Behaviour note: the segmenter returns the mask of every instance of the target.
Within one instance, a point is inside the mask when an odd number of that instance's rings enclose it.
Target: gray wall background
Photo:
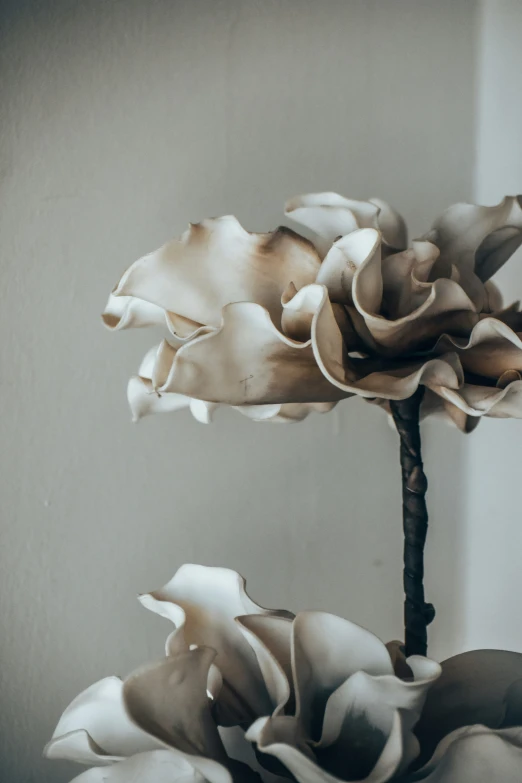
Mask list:
[[[232,212],[251,230],[267,230],[281,222],[284,199],[302,191],[332,189],[354,197],[382,196],[404,213],[415,236],[449,203],[472,197],[475,139],[476,9],[474,0],[244,0],[37,2],[3,2],[1,6],[2,131],[1,142],[2,418],[0,594],[1,650],[0,779],[13,783],[64,783],[80,770],[40,760],[40,754],[63,708],[79,690],[109,673],[123,674],[147,658],[161,655],[168,627],[139,607],[133,596],[164,583],[183,561],[227,565],[243,572],[255,599],[266,605],[325,609],[347,616],[388,639],[401,636],[401,574],[400,487],[396,437],[380,411],[358,400],[345,401],[332,414],[287,427],[254,424],[225,412],[206,428],[184,413],[131,425],[124,390],[152,337],[143,333],[107,334],[98,318],[110,289],[129,262],[183,230],[189,220]],[[429,423],[424,434],[430,489],[431,528],[427,564],[427,589],[439,612],[431,633],[433,657],[447,656],[466,645],[466,594],[463,548],[466,524],[468,442],[453,430]]]

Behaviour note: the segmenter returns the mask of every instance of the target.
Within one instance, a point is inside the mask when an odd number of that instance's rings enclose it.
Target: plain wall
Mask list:
[[[288,427],[256,424],[224,411],[213,426],[202,426],[183,413],[131,425],[124,388],[154,336],[143,331],[112,335],[103,330],[99,316],[109,291],[127,264],[206,215],[233,213],[251,230],[267,230],[281,222],[284,199],[302,191],[332,189],[354,197],[382,196],[404,213],[415,236],[448,204],[471,197],[474,136],[475,3],[469,0],[328,0],[246,0],[31,2],[2,3],[1,273],[2,391],[0,496],[2,501],[0,572],[1,650],[0,779],[9,783],[63,783],[80,770],[39,759],[62,709],[83,687],[108,674],[123,674],[148,658],[160,656],[169,626],[140,607],[133,596],[164,583],[181,563],[191,561],[235,567],[248,578],[251,594],[264,605],[332,610],[371,628],[385,640],[400,637],[402,628],[400,480],[397,438],[381,411],[357,399],[344,402],[334,413]],[[458,432],[434,423],[424,429],[431,521],[427,562],[427,593],[439,611],[431,632],[431,653],[437,658],[461,649],[465,616],[462,542],[466,496],[465,439]]]
[[[520,469],[522,457],[522,421],[504,420],[484,420],[474,435],[467,453],[468,489],[467,493],[466,574],[466,648],[492,647],[522,651],[522,625],[520,603],[522,592],[522,572],[519,555],[522,551],[521,486]],[[522,193],[522,89],[520,78],[522,67],[522,4],[517,0],[487,0],[482,6],[479,30],[478,51],[477,159],[475,191],[478,203],[497,204],[504,195]],[[522,297],[522,252],[520,249],[497,276],[507,304]]]

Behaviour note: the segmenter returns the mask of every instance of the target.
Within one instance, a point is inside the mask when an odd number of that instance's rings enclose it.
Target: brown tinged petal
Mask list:
[[[124,274],[114,292],[115,296],[126,295],[135,296],[198,324],[218,326],[220,322],[222,308],[231,303],[244,301],[255,302],[266,308],[277,325],[281,321],[281,295],[291,281],[299,288],[315,280],[321,262],[316,251],[310,242],[289,229],[281,228],[269,234],[252,234],[246,231],[232,215],[192,224],[179,240],[174,240],[135,262]]]
[[[484,378],[497,379],[508,370],[522,371],[522,340],[509,326],[493,317],[489,317],[481,320],[476,324],[467,340],[460,339],[449,335],[443,335],[438,341],[434,349],[435,353],[441,352],[456,351],[459,355],[463,367],[465,371]]]
[[[153,374],[153,384],[159,392],[173,392],[214,402],[236,406],[281,403],[317,403],[334,402],[349,395],[327,381],[317,364],[310,340],[304,343],[285,337],[274,325],[267,311],[259,305],[249,302],[230,304],[223,309],[223,319],[221,327],[209,334],[196,338],[177,350],[164,341],[160,350]],[[333,327],[341,335],[335,321]],[[297,296],[307,292],[305,288]]]
[[[475,274],[484,282],[494,275],[515,251],[522,242],[522,196],[507,196],[496,206],[480,206],[464,203],[455,204],[447,209],[435,222],[430,232],[424,237],[438,246],[442,257],[462,268]]]

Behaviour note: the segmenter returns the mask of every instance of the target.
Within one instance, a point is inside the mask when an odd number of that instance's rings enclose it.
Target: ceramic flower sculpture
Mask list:
[[[330,192],[298,196],[286,204],[286,217],[306,230],[306,237],[284,226],[269,234],[249,234],[233,216],[204,220],[158,250],[136,261],[125,273],[110,296],[103,317],[108,329],[161,326],[164,340],[149,351],[127,390],[133,418],[188,407],[198,421],[209,422],[215,409],[224,404],[257,421],[300,421],[313,411],[328,412],[343,398],[358,396],[385,408],[399,432],[403,493],[404,569],[404,641],[385,645],[367,631],[341,618],[321,612],[292,613],[262,609],[247,596],[241,576],[225,569],[183,566],[163,589],[140,597],[143,605],[175,623],[163,660],[136,671],[123,681],[110,677],[82,692],[65,711],[46,750],[47,757],[73,759],[93,766],[74,783],[253,783],[295,780],[299,783],[415,783],[516,783],[522,781],[522,654],[500,651],[474,651],[438,664],[427,657],[427,628],[435,613],[425,600],[423,555],[428,523],[419,421],[434,412],[469,433],[483,416],[522,418],[522,316],[517,303],[504,307],[491,278],[522,242],[522,197],[507,197],[495,207],[454,204],[408,248],[404,220],[380,199],[354,201]]]

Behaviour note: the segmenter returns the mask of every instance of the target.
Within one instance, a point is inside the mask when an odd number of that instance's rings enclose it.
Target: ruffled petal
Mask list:
[[[140,596],[141,603],[147,608],[172,621],[178,628],[182,628],[186,643],[207,646],[216,650],[217,654],[215,662],[223,677],[223,687],[218,700],[227,709],[228,723],[249,723],[258,716],[270,712],[271,702],[255,654],[235,621],[236,617],[247,614],[271,614],[270,610],[264,609],[253,602],[246,593],[244,579],[234,571],[222,568],[211,568],[195,565],[183,565],[164,587],[151,593]]]
[[[400,713],[397,711],[394,716],[390,732],[382,752],[375,765],[368,775],[362,779],[359,777],[350,775],[349,771],[341,777],[332,774],[320,767],[310,749],[300,741],[294,724],[284,722],[293,719],[279,718],[261,718],[248,729],[246,737],[257,745],[259,752],[274,757],[280,761],[299,783],[351,783],[355,781],[362,783],[384,783],[392,778],[399,766],[402,755],[402,734]]]
[[[141,753],[114,765],[108,768],[100,769],[93,768],[76,777],[71,783],[142,783],[193,783],[232,783],[232,778],[229,772],[221,765],[209,759],[191,757],[190,760],[182,754],[169,750],[157,750],[149,753]]]
[[[478,650],[464,653],[444,661],[441,666],[442,674],[428,694],[421,718],[415,730],[421,744],[423,761],[428,759],[438,744],[444,737],[457,729],[474,724],[481,724],[493,729],[501,728],[522,721],[522,692],[515,690],[522,685],[522,654],[499,650]]]
[[[480,280],[485,281],[494,275],[522,243],[522,196],[505,197],[500,204],[493,206],[480,206],[464,203],[455,204],[445,211],[435,222],[426,237],[440,248],[442,257],[452,263],[477,275]]]
[[[347,395],[327,381],[317,364],[310,341],[302,343],[288,338],[275,327],[266,309],[251,302],[230,304],[223,309],[222,327],[209,334],[196,338],[177,350],[165,342],[160,349],[154,372],[153,383],[158,390],[235,406],[285,403],[334,402]],[[306,293],[308,287],[298,292],[296,298]]]
[[[237,621],[245,637],[255,652],[263,678],[272,702],[272,713],[278,714],[286,707],[289,713],[295,706],[295,698],[292,675],[291,656],[292,617],[255,614],[238,617]]]
[[[124,274],[114,292],[115,296],[126,295],[138,297],[197,324],[220,325],[222,308],[230,303],[248,301],[258,303],[267,309],[275,323],[279,324],[281,313],[281,295],[291,281],[298,288],[314,281],[321,262],[312,244],[291,230],[282,227],[269,234],[252,234],[244,230],[234,216],[226,216],[191,225],[179,240],[173,240],[158,250],[136,261]]]
[[[106,307],[102,315],[103,323],[111,330],[121,330],[129,328],[136,328],[160,325],[166,326],[166,314],[164,309],[156,305],[132,296],[115,296],[111,292]]]
[[[328,380],[347,394],[355,394],[367,398],[404,399],[411,396],[421,384],[438,389],[442,387],[457,390],[463,385],[464,378],[459,359],[455,353],[450,353],[435,359],[417,359],[408,361],[396,362],[383,359],[371,360],[358,360],[348,358],[340,331],[338,327],[324,286],[308,286],[314,289],[316,298],[316,309],[312,324],[312,345],[317,363]],[[297,295],[302,296],[303,290]]]
[[[359,671],[349,677],[329,698],[325,708],[322,732],[316,751],[322,764],[331,771],[340,771],[344,769],[357,770],[358,777],[364,777],[373,768],[385,745],[393,723],[394,714],[397,709],[401,710],[403,738],[403,748],[400,771],[406,770],[419,753],[419,744],[412,731],[420,716],[429,689],[439,676],[441,670],[439,664],[419,656],[413,656],[404,661],[412,676],[411,681],[405,681],[394,675],[375,676]]]
[[[380,231],[384,242],[389,248],[402,249],[406,246],[406,228],[403,218],[385,202],[379,199],[372,199],[365,201],[347,199],[334,192],[306,194],[292,198],[285,204],[285,215],[299,224],[311,229],[317,236],[316,245],[322,257],[327,254],[332,244],[338,237],[346,235],[359,228],[372,227]]]
[[[214,650],[204,647],[198,648],[169,657],[158,663],[143,667],[126,678],[123,687],[124,704],[132,720],[147,734],[170,746],[187,753],[223,761],[226,756],[218,731],[211,714],[210,703],[207,693],[207,685],[210,667],[216,654]]]
[[[47,758],[56,759],[61,758],[91,764],[108,764],[119,758],[161,747],[161,743],[133,723],[128,717],[123,700],[123,683],[118,677],[108,677],[94,684],[78,695],[64,711],[49,742],[44,751]]]
[[[495,731],[480,725],[475,725],[460,729],[445,737],[426,766],[406,778],[404,783],[415,783],[420,780],[429,783],[490,783],[495,780],[504,783],[517,783],[521,780],[522,760],[522,726]]]
[[[318,741],[321,735],[324,709],[331,694],[355,672],[361,671],[376,675],[393,674],[391,659],[384,644],[370,632],[344,619],[324,612],[302,612],[297,615],[292,626],[292,668],[296,694],[296,714],[308,735]]]
[[[522,371],[522,340],[509,326],[490,316],[479,321],[473,329],[468,339],[464,340],[448,335],[442,335],[437,344],[435,350],[444,353],[451,350],[458,353],[464,370],[475,375],[497,380],[507,371]]]

